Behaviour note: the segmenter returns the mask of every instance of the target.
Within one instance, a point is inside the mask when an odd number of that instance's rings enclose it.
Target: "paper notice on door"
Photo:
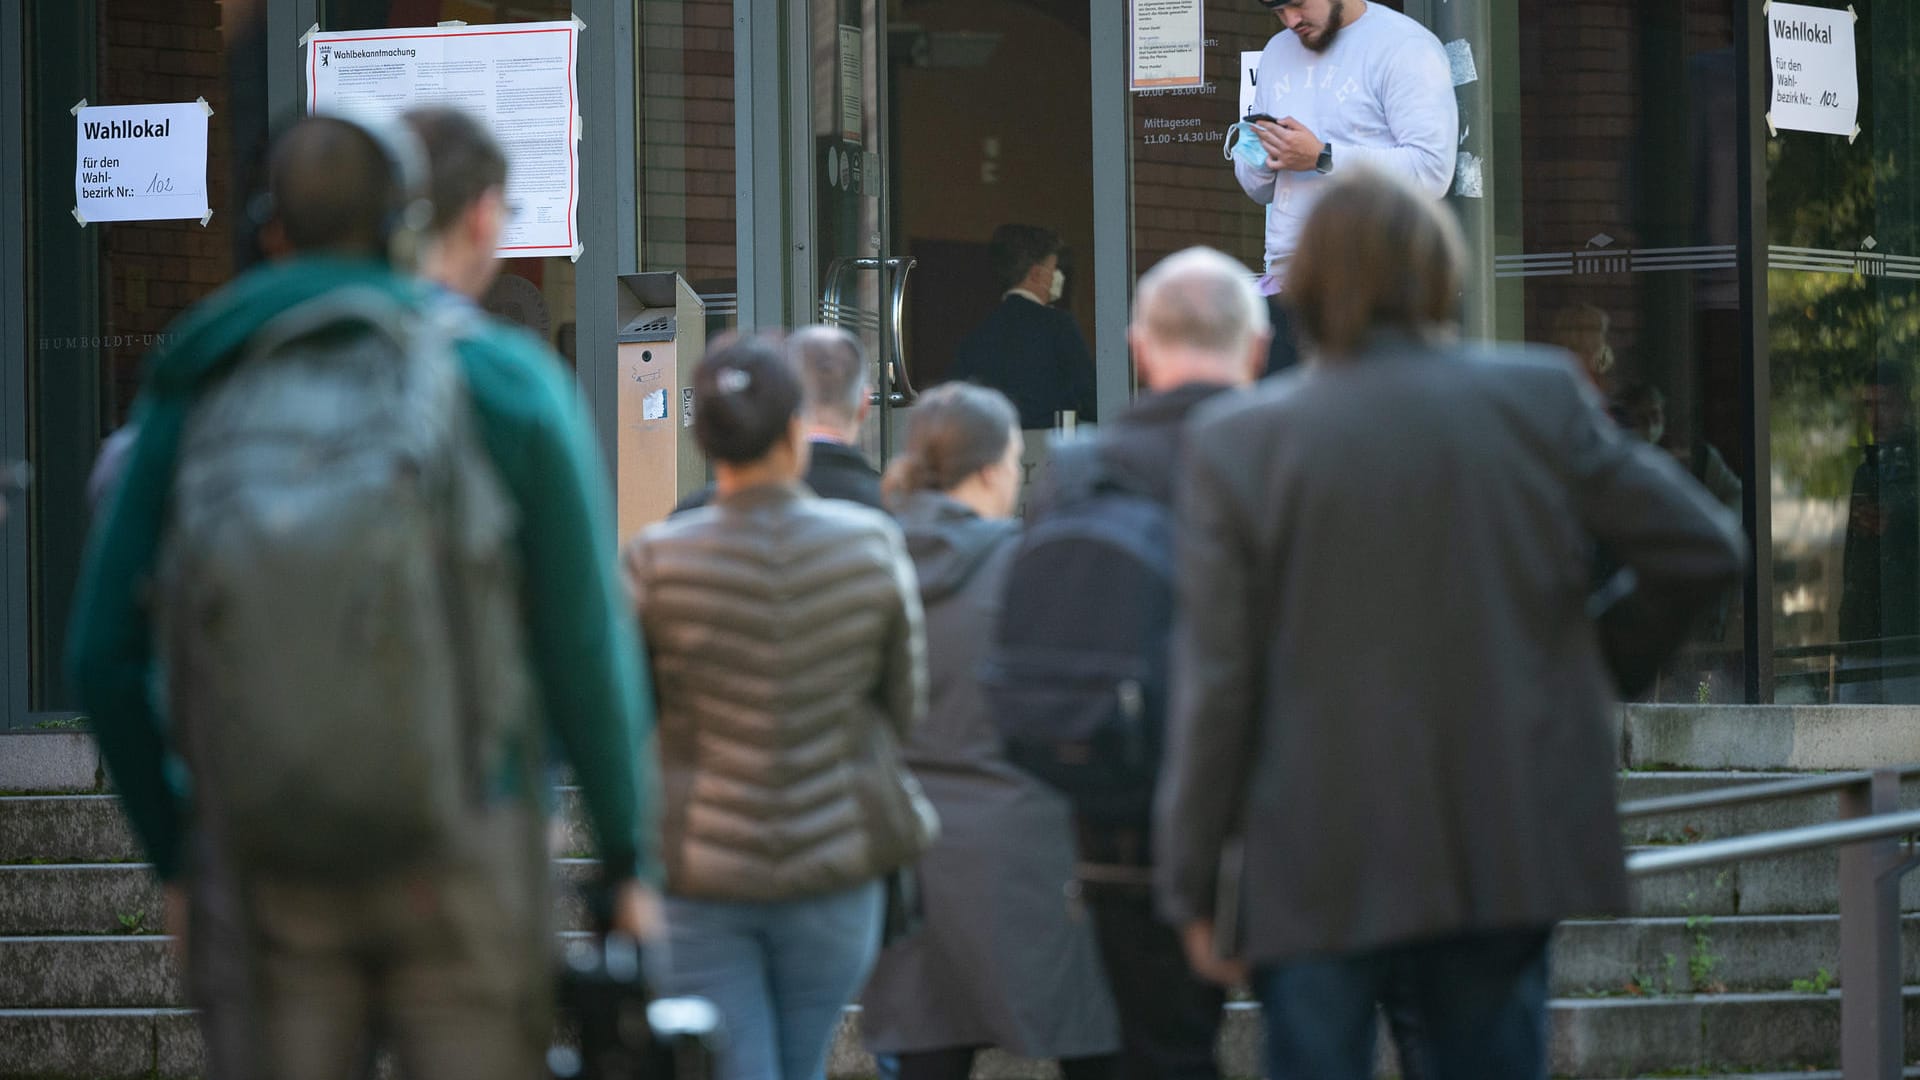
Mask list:
[[[841,135],[844,140],[855,143],[862,141],[864,125],[864,71],[863,36],[860,27],[843,25],[838,28],[838,92]]]
[[[1258,74],[1262,52],[1258,51],[1243,51],[1240,55],[1240,69],[1239,116],[1243,117],[1252,113],[1257,90]]]
[[[1130,88],[1134,91],[1200,87],[1204,85],[1204,0],[1130,0],[1131,61],[1130,66]]]
[[[498,252],[501,257],[577,256],[582,245],[577,226],[580,132],[576,65],[579,26],[573,21],[314,33],[307,43],[309,111],[389,119],[417,106],[453,106],[469,112],[494,134],[510,160],[506,193],[508,217]]]
[[[78,106],[73,110],[77,125],[74,217],[81,223],[191,219],[205,222],[210,215],[206,181],[209,107],[203,100],[178,104],[111,106]]]
[[[1852,9],[1835,9],[1777,2],[1769,4],[1765,14],[1769,36],[1772,91],[1767,119],[1771,130],[1795,130],[1846,136],[1850,141],[1858,134],[1859,82],[1855,34],[1856,16]]]

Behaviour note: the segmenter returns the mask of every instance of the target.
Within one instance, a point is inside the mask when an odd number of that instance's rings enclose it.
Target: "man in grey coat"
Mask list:
[[[1627,903],[1608,716],[1614,688],[1588,596],[1595,544],[1636,577],[1650,634],[1663,639],[1739,578],[1745,550],[1737,522],[1667,456],[1617,430],[1561,352],[1454,343],[1463,246],[1450,218],[1399,180],[1365,174],[1331,183],[1290,267],[1289,291],[1317,353],[1310,367],[1208,407],[1190,435],[1182,488],[1174,700],[1157,831],[1160,900],[1202,973],[1229,979],[1249,968],[1269,1026],[1269,1079],[1355,1080],[1372,1075],[1375,1001],[1395,983],[1411,992],[1433,1073],[1443,1080],[1545,1078],[1546,938],[1565,916],[1622,911]]]

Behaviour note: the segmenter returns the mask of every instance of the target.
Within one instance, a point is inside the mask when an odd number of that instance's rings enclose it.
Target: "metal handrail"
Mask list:
[[[1856,771],[1731,786],[1726,788],[1645,799],[1622,804],[1617,812],[1623,820],[1707,809],[1725,808],[1840,791],[1871,782],[1872,772]],[[1887,770],[1902,778],[1920,774],[1920,763]]]
[[[1844,1080],[1899,1080],[1905,1069],[1899,881],[1919,863],[1893,838],[1920,834],[1920,811],[1900,811],[1900,780],[1920,773],[1920,764],[1738,786],[1731,789],[1636,801],[1620,807],[1623,818],[1747,805],[1837,791],[1843,820],[1663,849],[1635,851],[1627,859],[1627,872],[1635,878],[1828,848],[1840,848],[1839,880],[1841,1001],[1841,1061]]]
[[[1618,811],[1622,820],[1673,813],[1730,807],[1836,791],[1857,785],[1869,779],[1871,775],[1861,771],[1828,775],[1736,785],[1728,788],[1651,798],[1621,804]]]
[[[1882,814],[1846,821],[1809,826],[1638,852],[1628,855],[1627,868],[1630,875],[1641,876],[1679,871],[1753,859],[1786,855],[1805,851],[1920,833],[1920,810],[1892,814]]]

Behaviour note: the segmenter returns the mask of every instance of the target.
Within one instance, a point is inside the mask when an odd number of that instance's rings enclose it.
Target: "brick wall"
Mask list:
[[[732,0],[641,0],[640,18],[643,133],[643,262],[646,269],[676,269],[692,280],[734,278],[737,267],[735,201]]]
[[[206,228],[195,222],[119,223],[89,226],[101,230],[102,338],[135,342],[102,348],[103,406],[109,427],[122,422],[137,388],[148,335],[159,334],[177,314],[227,280],[232,271],[232,215],[228,212],[231,145],[222,4],[217,0],[100,0],[99,104],[114,105],[184,102],[204,97],[215,111],[209,125],[208,200],[216,213]]]

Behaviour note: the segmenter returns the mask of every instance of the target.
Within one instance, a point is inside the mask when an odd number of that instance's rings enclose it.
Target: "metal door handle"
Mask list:
[[[918,263],[914,257],[889,256],[844,258],[836,259],[829,266],[821,304],[823,321],[833,325],[885,332],[881,337],[883,355],[878,358],[878,387],[873,399],[877,404],[884,392],[888,403],[900,406],[911,405],[918,395],[912,383],[904,349],[904,298],[908,276]],[[845,303],[844,292],[851,272],[870,271],[882,274],[888,297],[884,317]]]

